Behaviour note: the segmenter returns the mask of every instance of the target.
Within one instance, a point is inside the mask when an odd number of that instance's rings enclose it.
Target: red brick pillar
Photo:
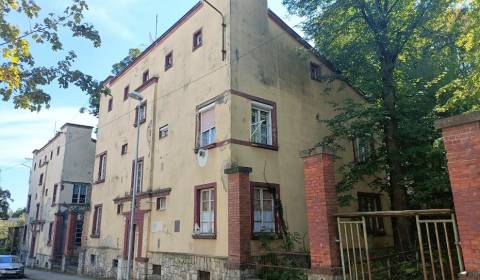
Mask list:
[[[225,174],[228,174],[228,259],[229,265],[233,268],[241,268],[249,261],[251,250],[250,246],[251,234],[251,207],[250,184],[249,174],[253,169],[246,167],[233,167],[225,170]]]
[[[62,253],[62,248],[63,230],[64,216],[60,213],[56,213],[55,216],[54,230],[53,241],[53,250],[52,255],[53,257],[60,256]]]
[[[75,226],[77,218],[77,214],[73,213],[68,213],[66,231],[64,254],[65,256],[69,256],[71,254],[74,247]]]
[[[304,182],[307,213],[308,232],[311,258],[311,266],[313,271],[322,274],[332,275],[337,271],[333,268],[340,267],[339,253],[339,249],[336,242],[338,229],[337,228],[336,219],[333,215],[337,212],[337,201],[335,181],[335,170],[333,152],[323,147],[319,147],[302,152],[301,156],[304,160]]]
[[[480,279],[480,111],[467,114],[456,116],[440,120],[436,122],[436,127],[442,129],[443,138],[447,154],[449,175],[450,177],[459,233],[463,254],[465,269],[469,275]]]

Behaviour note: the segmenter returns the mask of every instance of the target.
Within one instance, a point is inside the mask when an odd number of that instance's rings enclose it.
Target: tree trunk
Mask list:
[[[408,206],[408,201],[406,191],[402,183],[402,173],[400,161],[400,156],[397,143],[397,134],[398,124],[396,114],[394,75],[395,58],[391,55],[384,55],[381,65],[382,85],[382,95],[383,109],[385,110],[384,133],[384,137],[387,153],[387,161],[389,168],[388,172],[390,184],[390,197],[392,210],[406,210]],[[410,245],[409,222],[404,218],[395,218],[393,221],[395,244],[398,249],[406,249]]]

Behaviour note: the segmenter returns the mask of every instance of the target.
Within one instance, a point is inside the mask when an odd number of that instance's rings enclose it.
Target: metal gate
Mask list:
[[[448,209],[388,211],[350,213],[337,215],[339,239],[343,276],[344,280],[359,280],[394,279],[453,280],[458,279],[459,273],[464,271],[463,262],[455,218],[453,211]],[[393,218],[411,219],[412,230],[416,231],[414,243],[411,247],[403,251],[399,251],[392,248],[377,248],[371,244],[374,237],[369,233],[369,229],[384,224],[384,220]],[[393,233],[394,228],[390,228],[389,232]]]

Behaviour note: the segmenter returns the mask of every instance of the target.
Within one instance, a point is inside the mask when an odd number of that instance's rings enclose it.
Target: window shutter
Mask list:
[[[201,127],[200,132],[202,133],[209,130],[210,129],[215,127],[215,112],[214,108],[213,108],[209,110],[201,113],[200,118],[200,125]]]

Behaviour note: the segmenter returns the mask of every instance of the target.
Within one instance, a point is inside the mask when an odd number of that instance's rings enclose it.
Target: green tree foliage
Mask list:
[[[73,50],[68,51],[64,49],[60,33],[66,32],[75,37],[83,38],[92,42],[94,47],[99,47],[101,43],[100,36],[91,24],[84,22],[84,14],[88,7],[85,0],[72,0],[71,5],[66,8],[63,13],[59,14],[50,13],[44,17],[41,16],[41,7],[32,0],[0,0],[0,46],[2,53],[2,60],[0,60],[0,95],[4,101],[12,100],[15,107],[37,111],[44,107],[48,108],[51,98],[50,94],[42,90],[43,86],[56,82],[62,88],[67,88],[73,84],[89,94],[97,93],[101,89],[98,82],[90,76],[78,70],[74,69],[72,65],[77,57]],[[54,52],[66,54],[64,58],[49,66],[38,65],[30,50],[32,44],[48,46]],[[26,22],[30,22],[30,28],[24,30],[13,20],[23,18]]]
[[[130,48],[128,55],[123,59],[119,62],[114,64],[112,67],[112,74],[117,75],[121,72],[129,65],[141,54],[141,50],[137,48],[132,48],[131,50]]]
[[[10,192],[7,190],[3,190],[0,186],[0,220],[5,220],[9,218],[8,212],[9,208],[9,203],[12,201]]]
[[[356,182],[369,179],[371,185],[390,194],[393,209],[400,210],[415,207],[429,207],[450,206],[451,198],[444,151],[439,132],[434,129],[433,122],[440,117],[478,108],[479,103],[478,22],[478,0],[466,4],[461,1],[451,0],[282,0],[290,11],[306,18],[304,30],[315,43],[317,50],[333,62],[342,73],[341,78],[348,80],[368,97],[368,106],[351,101],[340,104],[333,104],[338,115],[332,119],[324,121],[332,133],[321,142],[341,149],[341,141],[351,141],[356,137],[367,137],[375,140],[375,152],[365,163],[351,162],[341,168],[344,178],[338,185],[341,201],[348,202],[351,198],[349,191]],[[396,236],[406,236],[407,225],[403,224]],[[324,77],[328,80],[336,77]]]
[[[20,218],[26,213],[26,209],[24,208],[20,208],[15,211],[12,211],[9,215],[10,218]]]

